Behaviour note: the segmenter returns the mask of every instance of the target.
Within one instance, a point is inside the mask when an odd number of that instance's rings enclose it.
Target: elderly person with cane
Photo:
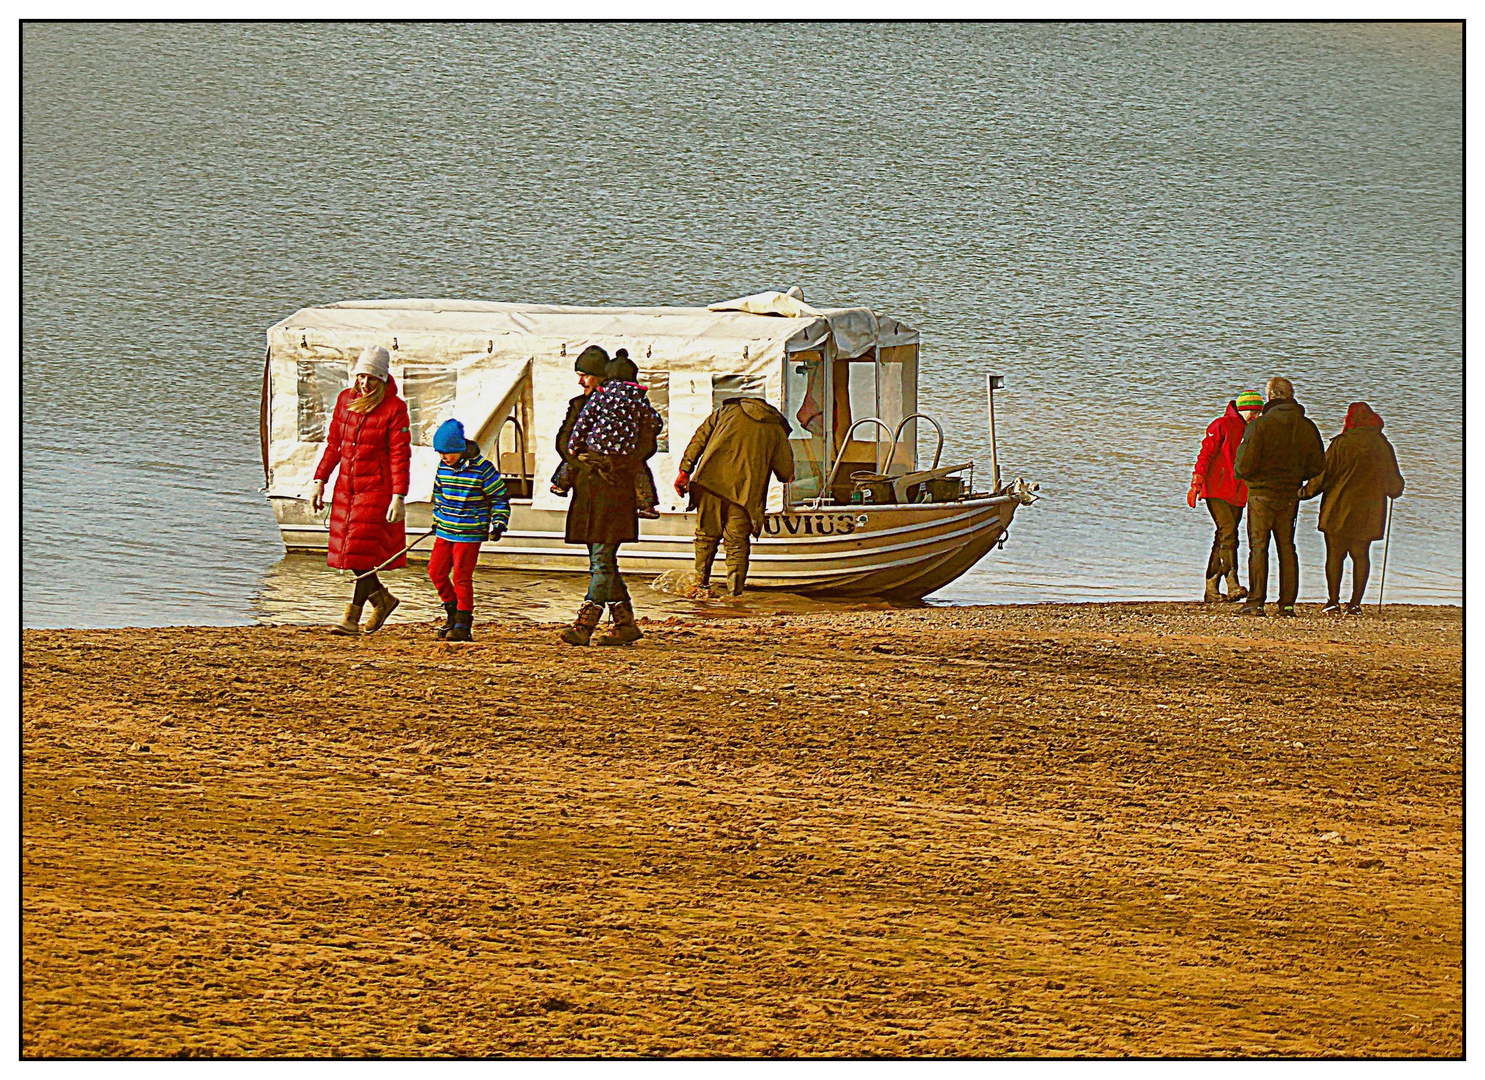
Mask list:
[[[1344,613],[1359,614],[1369,575],[1371,542],[1383,538],[1388,499],[1400,498],[1405,487],[1393,446],[1382,434],[1383,420],[1364,401],[1350,404],[1341,433],[1332,440],[1326,452],[1322,474],[1310,480],[1299,493],[1302,500],[1323,494],[1317,528],[1325,535],[1328,600],[1321,614],[1342,614],[1339,597],[1346,556],[1352,561],[1352,592]]]
[[[390,354],[381,346],[369,346],[362,351],[352,372],[355,384],[338,395],[327,433],[326,447],[315,473],[312,506],[316,513],[323,511],[325,484],[338,468],[330,509],[328,566],[362,573],[405,566],[404,502],[408,491],[411,444],[408,409],[389,373]],[[363,631],[370,634],[380,628],[399,603],[373,572],[359,577],[341,622],[332,627],[333,634],[360,635],[363,607],[369,600],[373,611]]]
[[[590,587],[573,625],[562,632],[560,640],[573,645],[589,645],[607,603],[613,628],[596,640],[599,645],[629,644],[641,638],[628,591],[617,565],[619,545],[639,539],[635,473],[643,463],[639,448],[646,423],[660,431],[663,420],[650,404],[643,388],[631,381],[611,380],[610,358],[603,348],[590,345],[578,357],[574,366],[584,393],[570,402],[568,416],[558,435],[558,451],[568,465],[573,494],[566,521],[565,542],[587,544],[590,557]]]

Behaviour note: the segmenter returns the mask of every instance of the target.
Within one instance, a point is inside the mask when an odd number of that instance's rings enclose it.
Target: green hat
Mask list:
[[[1240,393],[1236,400],[1236,407],[1239,411],[1254,410],[1261,410],[1264,405],[1264,398],[1258,391],[1250,389]]]
[[[595,345],[590,345],[581,352],[575,363],[575,370],[580,373],[606,379],[606,371],[609,360],[609,354],[602,348]]]

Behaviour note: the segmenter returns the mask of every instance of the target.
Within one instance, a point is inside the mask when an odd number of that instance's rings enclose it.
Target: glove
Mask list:
[[[498,524],[493,524],[490,530],[489,541],[496,542],[502,538],[506,531],[506,526]]]
[[[689,488],[690,478],[690,474],[683,470],[678,472],[674,485],[675,489],[679,497],[685,497]]]
[[[404,496],[400,495],[394,494],[387,512],[386,519],[387,523],[395,523],[403,521],[405,515]]]
[[[315,480],[312,489],[311,504],[313,512],[320,513],[324,510],[324,499],[325,481],[321,480]]]
[[[1188,507],[1195,509],[1199,497],[1204,493],[1204,480],[1199,476],[1193,476],[1190,488],[1188,491],[1187,499]]]

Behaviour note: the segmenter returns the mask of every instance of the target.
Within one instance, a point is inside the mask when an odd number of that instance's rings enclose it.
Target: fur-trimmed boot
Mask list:
[[[456,624],[456,602],[444,602],[443,606],[446,613],[445,623],[435,631],[435,637],[439,640],[446,640]]]
[[[597,639],[596,644],[606,646],[630,644],[642,638],[642,634],[635,621],[632,604],[628,601],[609,604],[609,608],[612,621],[611,629]]]
[[[362,632],[359,625],[364,605],[352,603],[347,605],[345,612],[341,621],[331,627],[331,633],[339,635],[352,636],[359,636]]]
[[[593,632],[597,628],[603,612],[603,606],[586,600],[578,612],[573,625],[562,632],[559,639],[571,645],[585,646],[589,645]]]
[[[450,642],[472,642],[472,611],[456,610],[454,624],[447,636],[446,640]]]
[[[384,587],[369,597],[372,612],[364,631],[369,634],[378,630],[401,602]]]

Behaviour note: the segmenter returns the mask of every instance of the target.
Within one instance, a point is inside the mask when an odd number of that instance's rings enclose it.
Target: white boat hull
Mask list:
[[[768,516],[763,534],[752,546],[748,584],[752,587],[802,593],[918,599],[946,585],[969,569],[1004,537],[1020,501],[1006,494],[946,503],[885,506],[836,506],[815,510],[799,508]],[[513,501],[510,529],[498,543],[483,545],[478,564],[489,569],[588,574],[586,547],[564,543],[565,514]],[[641,520],[639,541],[621,547],[619,565],[624,574],[651,575],[692,566],[695,514],[666,513],[658,520]],[[291,552],[324,552],[329,542],[325,516],[313,516],[307,500],[272,498],[273,506],[286,549]],[[430,508],[426,503],[408,506],[407,531],[411,539],[430,527]],[[431,538],[409,553],[409,561],[427,561]]]

